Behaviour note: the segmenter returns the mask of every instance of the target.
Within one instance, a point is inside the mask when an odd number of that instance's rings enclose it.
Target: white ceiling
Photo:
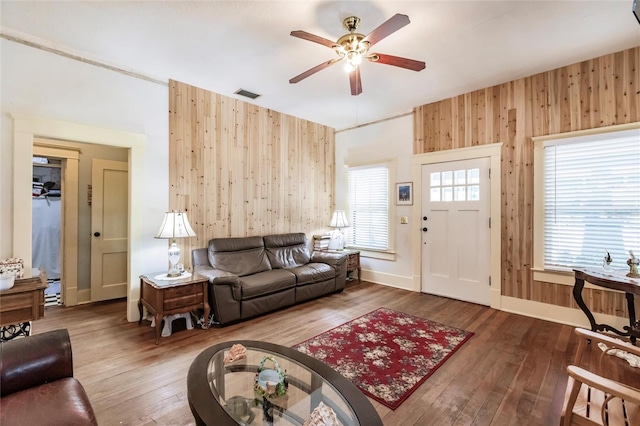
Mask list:
[[[51,1],[1,1],[1,32],[45,42],[50,46],[163,80],[174,79],[228,96],[237,97],[233,92],[241,88],[263,95],[251,103],[340,129],[407,112],[416,106],[640,45],[640,26],[632,14],[632,0],[586,1],[249,1]],[[412,22],[374,46],[371,51],[425,61],[427,68],[419,73],[382,64],[364,63],[361,69],[363,93],[355,97],[350,95],[348,76],[339,63],[292,86],[288,80],[306,70],[336,56],[328,47],[289,36],[291,30],[303,30],[334,41],[347,32],[342,25],[343,18],[353,15],[361,17],[360,33],[367,34],[396,13],[407,14]]]

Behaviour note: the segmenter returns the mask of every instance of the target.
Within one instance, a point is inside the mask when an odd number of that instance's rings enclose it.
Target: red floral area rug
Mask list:
[[[458,349],[471,337],[473,333],[386,308],[380,308],[294,346],[294,348],[327,364],[351,381],[368,396],[394,410]]]

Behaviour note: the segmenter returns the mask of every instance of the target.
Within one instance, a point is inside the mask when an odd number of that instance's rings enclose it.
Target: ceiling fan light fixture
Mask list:
[[[379,26],[366,36],[356,32],[361,20],[354,16],[347,17],[342,23],[349,32],[334,42],[328,39],[300,30],[292,31],[290,35],[299,38],[320,44],[334,50],[337,57],[316,66],[289,80],[289,83],[294,84],[338,62],[343,61],[345,65],[345,70],[349,75],[351,90],[351,95],[358,96],[362,91],[359,66],[364,58],[371,62],[390,65],[415,71],[422,71],[425,67],[425,62],[385,54],[369,53],[371,47],[382,40],[410,23],[409,16],[397,13]]]
[[[356,70],[358,66],[349,61],[348,60],[345,64],[344,68],[345,72],[350,73]]]
[[[362,62],[362,57],[360,53],[356,51],[349,51],[347,55],[347,60],[352,64],[356,66],[361,64]]]

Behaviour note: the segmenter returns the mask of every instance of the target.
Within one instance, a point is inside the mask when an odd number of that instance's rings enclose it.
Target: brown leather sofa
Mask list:
[[[345,287],[347,268],[347,255],[343,253],[316,252],[310,253],[308,241],[304,233],[284,234],[238,238],[221,238],[209,240],[209,247],[192,250],[192,262],[195,272],[209,279],[209,303],[214,316],[214,323],[225,324],[246,319],[328,294],[342,291]]]
[[[67,426],[80,425],[98,425],[96,418],[83,386],[73,376],[72,353],[70,339],[66,329],[62,329],[0,343],[0,425],[4,426],[63,425]]]

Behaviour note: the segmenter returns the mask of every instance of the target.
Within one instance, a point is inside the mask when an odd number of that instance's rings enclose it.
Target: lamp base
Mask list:
[[[170,271],[165,275],[169,278],[173,278],[181,276],[184,273],[182,272],[172,272]]]

